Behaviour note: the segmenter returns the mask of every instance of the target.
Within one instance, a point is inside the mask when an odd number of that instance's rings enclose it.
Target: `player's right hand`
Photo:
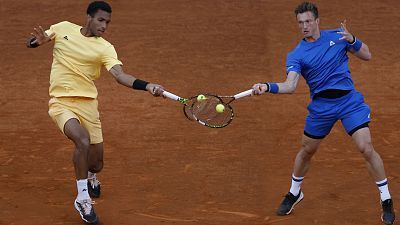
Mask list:
[[[256,95],[260,95],[266,92],[268,88],[266,84],[260,83],[256,83],[258,84],[254,84],[252,88],[253,89],[253,93],[251,94]]]
[[[47,34],[41,26],[40,25],[37,29],[35,26],[33,34],[32,32],[31,34],[34,39],[36,39],[31,43],[33,44],[38,43],[36,44],[41,45],[43,44],[51,41],[51,40],[55,35],[55,33],[48,35]]]
[[[161,85],[150,83],[146,86],[146,89],[154,96],[161,96],[164,90],[164,89]]]

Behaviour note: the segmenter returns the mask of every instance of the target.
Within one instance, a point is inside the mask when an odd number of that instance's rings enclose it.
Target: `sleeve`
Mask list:
[[[292,71],[297,73],[300,74],[301,74],[301,65],[300,60],[294,56],[296,55],[292,52],[287,55],[286,66],[286,74],[287,74]]]
[[[45,31],[47,35],[52,35],[50,34],[55,33],[56,35],[52,37],[54,38],[51,39],[55,39],[57,35],[57,30],[58,30],[61,25],[66,23],[68,22],[64,21],[56,24],[51,25],[49,29]]]
[[[119,64],[122,65],[122,63],[118,58],[116,51],[113,45],[109,45],[111,46],[107,47],[102,55],[101,60],[102,64],[105,66],[108,71],[115,65]]]

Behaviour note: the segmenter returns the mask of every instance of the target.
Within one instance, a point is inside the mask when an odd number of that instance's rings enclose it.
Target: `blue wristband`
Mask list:
[[[353,43],[350,44],[351,48],[352,48],[357,52],[361,49],[362,45],[362,41],[358,39],[354,36],[353,35],[354,40]]]
[[[268,88],[267,92],[274,93],[272,94],[277,94],[279,91],[279,86],[275,83],[266,83],[268,87]]]

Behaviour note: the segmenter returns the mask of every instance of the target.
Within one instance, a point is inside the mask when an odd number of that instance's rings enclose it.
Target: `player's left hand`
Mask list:
[[[342,37],[338,39],[341,40],[345,40],[350,43],[352,43],[354,40],[354,36],[350,33],[346,27],[346,21],[345,19],[342,23],[341,21],[341,27],[342,31],[341,32],[337,32],[337,33],[342,35]]]
[[[146,86],[147,91],[148,91],[154,96],[161,96],[164,90],[164,89],[161,85],[150,83]]]

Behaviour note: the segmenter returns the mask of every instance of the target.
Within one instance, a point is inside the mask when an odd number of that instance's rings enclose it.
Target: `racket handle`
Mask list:
[[[173,100],[180,101],[184,99],[180,97],[167,91],[163,91],[163,94],[164,96]]]
[[[254,89],[250,89],[246,91],[244,91],[235,95],[234,96],[235,100],[236,99],[244,97],[249,96],[252,94],[253,90]]]

